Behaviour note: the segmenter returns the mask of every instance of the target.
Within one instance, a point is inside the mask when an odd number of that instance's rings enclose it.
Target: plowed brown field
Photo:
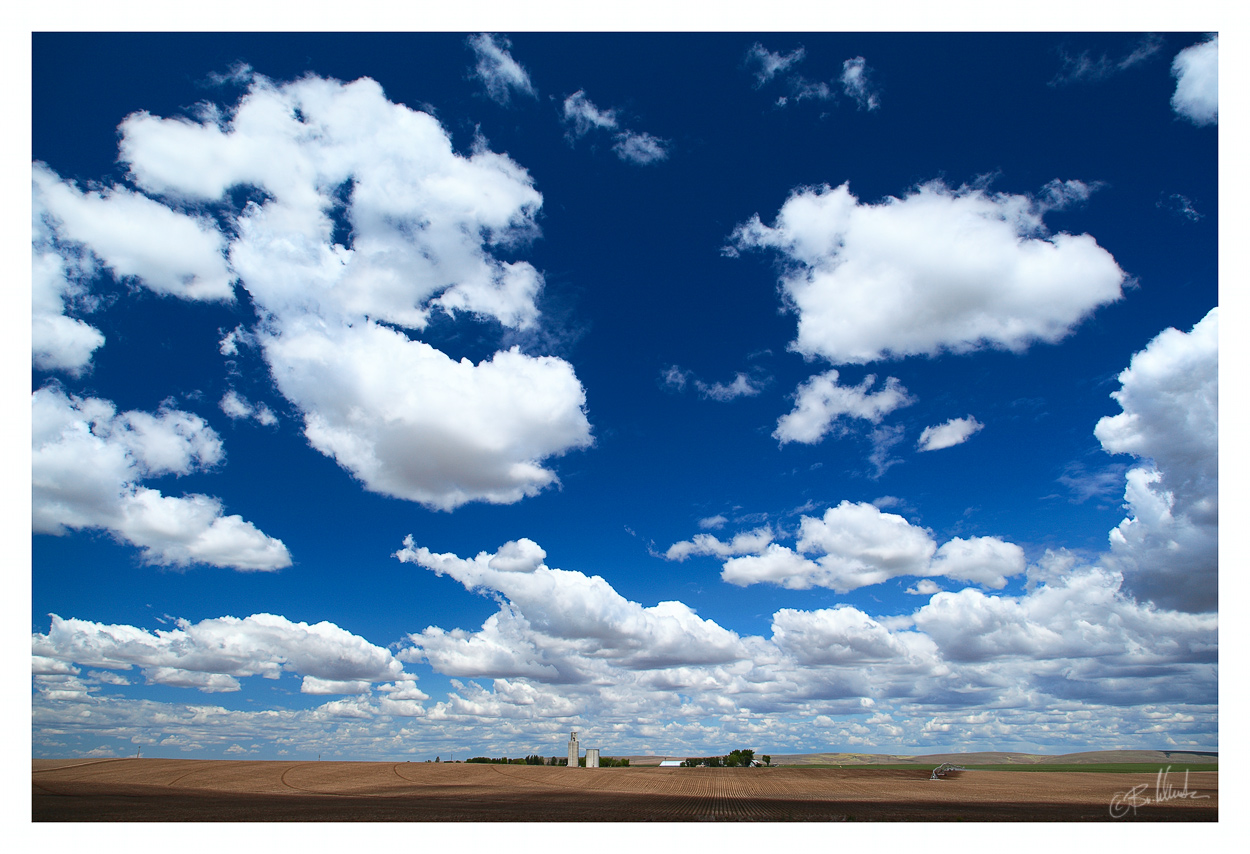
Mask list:
[[[80,760],[34,760],[32,764],[32,817],[33,821],[836,821],[846,820],[1083,821],[1112,820],[1112,803],[1125,805],[1123,820],[1213,821],[1218,819],[1218,771],[1169,775],[1161,789],[1155,773],[963,771],[936,782],[929,779],[929,770],[805,768],[712,769],[686,768],[580,768],[434,763],[235,761],[151,759]]]

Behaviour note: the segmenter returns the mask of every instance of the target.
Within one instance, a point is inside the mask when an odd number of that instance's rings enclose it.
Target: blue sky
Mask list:
[[[1217,38],[1203,33],[1005,34],[459,34],[36,34],[32,43],[32,620],[34,754],[374,759],[560,752],[570,729],[606,754],[704,754],[744,746],[763,752],[1217,748]]]

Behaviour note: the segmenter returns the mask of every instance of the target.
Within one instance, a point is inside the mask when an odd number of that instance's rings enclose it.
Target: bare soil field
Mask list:
[[[1155,774],[1081,772],[1021,773],[1006,771],[963,771],[933,782],[928,769],[746,768],[585,768],[431,763],[232,761],[155,759],[69,760],[32,761],[32,821],[337,821],[481,822],[500,821],[738,821],[1214,821],[1218,819],[1218,771],[1172,775],[1161,782]]]

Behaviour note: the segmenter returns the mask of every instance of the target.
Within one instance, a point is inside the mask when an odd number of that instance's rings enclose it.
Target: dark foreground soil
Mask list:
[[[1160,775],[1114,773],[966,771],[932,782],[928,770],[806,769],[564,768],[417,763],[293,762],[123,759],[119,760],[35,760],[32,765],[32,820],[37,821],[408,822],[579,821],[1212,821],[1218,820],[1218,772]]]

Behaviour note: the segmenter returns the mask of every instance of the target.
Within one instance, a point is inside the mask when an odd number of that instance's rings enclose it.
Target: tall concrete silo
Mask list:
[[[578,767],[579,755],[579,750],[578,733],[575,731],[571,732],[568,746],[568,767]]]

